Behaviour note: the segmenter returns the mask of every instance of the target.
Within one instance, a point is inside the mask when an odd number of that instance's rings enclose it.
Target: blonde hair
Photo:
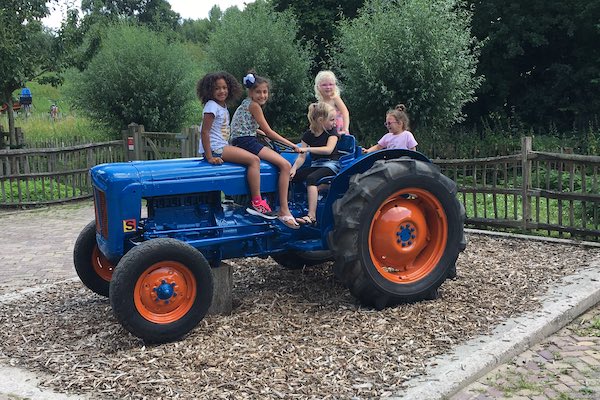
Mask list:
[[[323,97],[319,90],[319,86],[321,82],[325,79],[329,79],[333,81],[335,85],[335,90],[334,95],[339,98],[340,92],[337,79],[335,75],[331,70],[325,70],[320,72],[316,75],[315,80],[314,88],[315,96],[318,101],[323,101]]]
[[[406,106],[403,104],[397,104],[394,109],[387,110],[386,117],[389,115],[393,116],[398,122],[402,122],[404,131],[405,130],[410,130],[410,121],[408,115],[406,111]]]
[[[324,120],[328,118],[330,113],[335,111],[334,107],[326,103],[322,102],[314,103],[309,105],[307,117],[309,121],[309,129],[314,133],[319,133],[323,128],[319,121],[320,117]]]

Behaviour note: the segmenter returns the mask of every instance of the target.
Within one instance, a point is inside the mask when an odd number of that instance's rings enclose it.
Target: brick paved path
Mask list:
[[[495,369],[478,381],[451,398],[451,400],[484,400],[488,399],[539,400],[600,399],[600,304],[555,334],[521,354],[510,362]]]
[[[52,206],[47,208],[22,211],[14,211],[0,210],[0,294],[16,289],[59,280],[75,277],[72,254],[75,241],[79,233],[87,223],[94,219],[93,201],[89,200],[67,205]]]

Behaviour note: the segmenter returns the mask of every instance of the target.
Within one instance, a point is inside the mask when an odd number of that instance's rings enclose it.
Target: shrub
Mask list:
[[[346,88],[343,95],[349,107],[355,131],[357,127],[362,139],[368,138],[372,140],[381,136],[386,111],[401,102],[407,106],[413,125],[434,131],[448,127],[463,118],[461,111],[463,104],[473,100],[474,91],[480,83],[480,79],[475,76],[477,47],[470,33],[471,14],[458,6],[458,0],[399,0],[393,1],[369,0],[360,11],[357,19],[342,22],[336,61]]]
[[[122,129],[132,122],[144,125],[147,131],[176,131],[180,129],[188,114],[194,98],[194,67],[183,46],[178,43],[170,43],[164,35],[143,27],[124,25],[118,25],[107,28],[100,51],[93,58],[85,71],[76,73],[67,80],[71,84],[66,91],[71,98],[73,106],[80,109],[94,120],[113,129]]]
[[[210,37],[206,50],[206,70],[226,70],[240,80],[251,69],[255,69],[258,75],[269,78],[272,82],[270,98],[265,109],[266,118],[275,129],[290,128],[298,131],[298,124],[303,127],[307,124],[305,116],[312,88],[309,73],[313,57],[312,50],[296,40],[298,29],[297,21],[291,12],[275,12],[270,4],[260,0],[247,6],[245,10],[230,9],[225,12],[221,24]]]

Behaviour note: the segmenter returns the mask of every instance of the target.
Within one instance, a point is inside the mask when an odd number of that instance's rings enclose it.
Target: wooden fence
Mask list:
[[[458,184],[459,196],[467,212],[467,224],[475,227],[488,228],[499,228],[538,233],[562,237],[575,237],[596,241],[600,241],[600,157],[570,154],[550,153],[533,151],[531,138],[527,137],[522,139],[522,149],[520,154],[489,158],[454,160],[434,160],[444,173]]]
[[[122,133],[128,160],[146,160],[194,157],[198,155],[198,145],[200,138],[200,131],[198,126],[184,129],[183,133],[146,132],[143,125],[131,124]]]
[[[60,148],[0,150],[0,205],[13,206],[41,205],[80,199],[90,197],[92,193],[89,178],[89,170],[92,166],[102,163],[123,161],[122,140],[109,142]]]
[[[531,138],[523,138],[521,153],[510,156],[453,160],[433,160],[447,176],[457,182],[460,201],[464,204],[467,214],[466,225],[474,227],[516,230],[522,232],[533,232],[562,237],[575,237],[600,242],[600,157],[570,154],[537,152],[532,150]],[[88,173],[90,167],[101,163],[122,161],[196,156],[199,128],[191,128],[181,133],[145,132],[143,126],[131,124],[123,134],[123,140],[96,144],[72,146],[64,148],[20,150],[0,150],[0,206],[18,206],[46,204],[91,197],[91,190]]]

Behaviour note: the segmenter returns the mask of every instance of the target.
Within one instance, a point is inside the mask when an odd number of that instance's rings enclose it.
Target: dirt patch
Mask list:
[[[189,335],[179,342],[149,347],[129,334],[115,321],[108,300],[91,293],[78,282],[58,284],[42,292],[4,301],[0,306],[0,362],[49,374],[43,384],[56,390],[90,395],[94,398],[118,399],[311,398],[360,398],[385,397],[401,389],[404,382],[422,373],[429,358],[444,353],[457,344],[489,331],[501,321],[537,307],[547,288],[561,278],[600,259],[600,250],[542,242],[499,238],[470,234],[467,249],[458,259],[458,279],[443,283],[438,300],[396,306],[379,312],[360,307],[345,289],[334,279],[330,264],[298,271],[285,270],[269,259],[234,259],[235,300],[236,308],[231,316],[209,316]]]

